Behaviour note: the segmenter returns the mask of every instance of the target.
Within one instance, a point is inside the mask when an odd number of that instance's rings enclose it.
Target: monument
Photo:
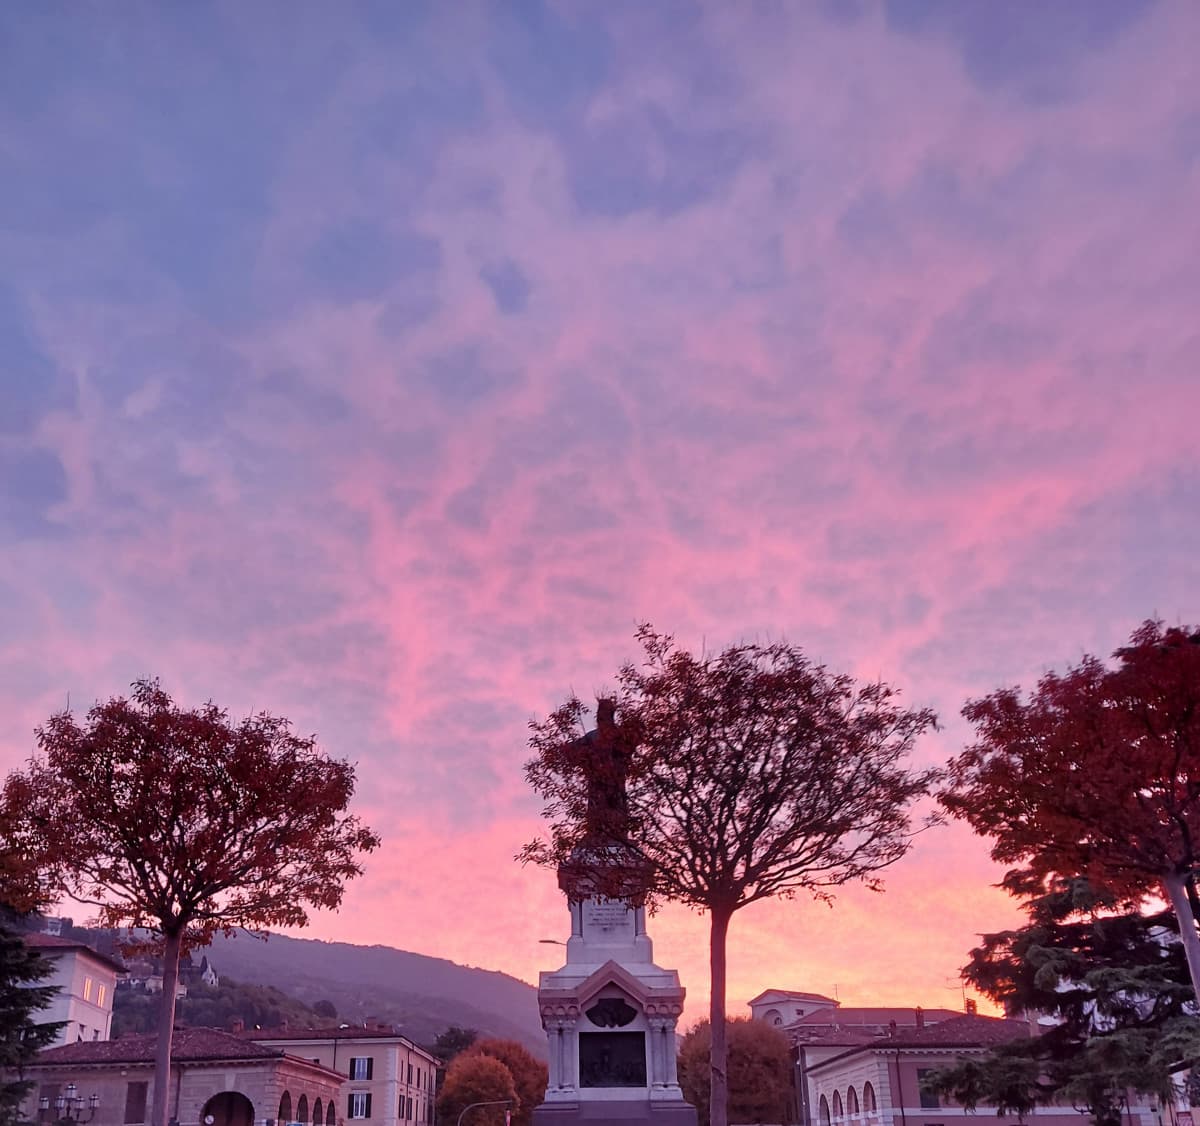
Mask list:
[[[636,747],[616,720],[613,700],[598,700],[596,728],[570,746],[587,786],[587,814],[583,839],[559,870],[559,884],[567,896],[571,927],[564,966],[540,974],[538,996],[542,1022],[549,1040],[549,1080],[544,1102],[533,1113],[534,1126],[632,1126],[652,1122],[660,1126],[696,1126],[696,1110],[684,1100],[676,1073],[676,1029],[685,994],[676,971],[656,966],[646,924],[645,897],[649,884],[646,866],[633,846],[626,788],[627,769]]]

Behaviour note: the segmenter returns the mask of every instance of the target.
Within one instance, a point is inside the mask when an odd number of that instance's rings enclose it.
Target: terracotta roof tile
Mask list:
[[[402,1034],[390,1029],[370,1028],[349,1026],[345,1027],[311,1028],[306,1029],[287,1027],[260,1029],[247,1029],[238,1034],[245,1039],[254,1040],[281,1040],[298,1041],[336,1039],[382,1039],[386,1038],[408,1040]]]
[[[126,972],[126,966],[112,956],[100,952],[93,947],[81,941],[32,931],[22,936],[26,946],[45,952],[75,950],[81,951],[121,973]]]
[[[916,1026],[916,1010],[911,1007],[840,1007],[831,1011],[818,1011],[804,1016],[786,1027],[790,1029],[800,1029],[817,1025],[834,1025],[842,1027],[887,1026],[894,1020],[898,1026]],[[957,1010],[935,1009],[923,1010],[924,1019],[929,1022],[942,1022],[961,1015]]]
[[[1029,1025],[1024,1021],[990,1017],[974,1014],[968,1014],[921,1028],[906,1029],[881,1041],[890,1048],[905,1047],[990,1047],[1030,1035]]]
[[[283,1049],[266,1047],[233,1034],[210,1028],[184,1028],[175,1031],[171,1058],[179,1062],[230,1061],[283,1058]],[[44,1050],[38,1054],[35,1065],[110,1063],[153,1063],[157,1039],[156,1035],[138,1035],[110,1041],[76,1042]]]

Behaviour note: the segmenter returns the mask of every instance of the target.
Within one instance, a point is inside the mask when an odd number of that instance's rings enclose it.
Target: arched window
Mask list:
[[[292,1121],[292,1103],[290,1093],[285,1090],[280,1099],[278,1114],[278,1119],[280,1123],[286,1123]]]
[[[864,1113],[871,1113],[875,1112],[877,1108],[875,1092],[872,1085],[869,1081],[864,1083],[862,1095],[862,1106]]]
[[[830,1126],[831,1119],[829,1103],[825,1095],[821,1095],[819,1103],[819,1119],[821,1126]]]
[[[324,1119],[323,1117],[322,1102],[319,1097],[314,1101],[314,1106],[312,1120],[312,1126],[323,1126]]]
[[[309,1111],[307,1096],[306,1094],[300,1094],[296,1109],[296,1121],[307,1124]]]
[[[325,1126],[336,1126],[336,1121],[335,1102],[331,1098],[327,1104]]]
[[[843,1115],[843,1110],[840,1092],[835,1091],[833,1096],[832,1111],[834,1119],[840,1119]]]
[[[778,1010],[773,1009],[767,1011],[764,1016],[765,1023],[775,1026],[782,1026],[783,1022],[782,1015]]]
[[[846,1106],[846,1111],[848,1115],[854,1116],[859,1114],[859,1102],[857,1094],[854,1087],[850,1086],[847,1091]]]

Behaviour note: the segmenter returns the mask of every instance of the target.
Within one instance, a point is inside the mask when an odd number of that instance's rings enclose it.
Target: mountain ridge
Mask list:
[[[547,1053],[533,986],[501,971],[458,964],[449,959],[407,951],[377,943],[368,946],[270,933],[265,941],[252,935],[219,936],[206,951],[218,974],[225,973],[240,981],[276,986],[310,1005],[323,998],[335,1004],[340,1020],[357,1024],[374,1018],[397,1025],[401,1032],[418,1043],[429,1044],[450,1025],[475,1028],[482,1034],[516,1039],[542,1058]]]

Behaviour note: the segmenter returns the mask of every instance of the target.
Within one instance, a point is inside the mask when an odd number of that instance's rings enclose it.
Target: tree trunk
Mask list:
[[[727,934],[732,912],[727,907],[711,909],[710,956],[711,975],[710,1014],[711,1048],[710,1053],[710,1126],[728,1126],[728,1087],[727,1064],[726,1009]]]
[[[154,1092],[151,1116],[152,1126],[168,1126],[172,1043],[182,938],[182,931],[164,932],[162,1003],[155,1055]]]
[[[1200,936],[1197,932],[1196,921],[1186,889],[1184,877],[1174,873],[1163,876],[1163,883],[1168,899],[1175,914],[1188,965],[1194,993],[1200,1000]]]

